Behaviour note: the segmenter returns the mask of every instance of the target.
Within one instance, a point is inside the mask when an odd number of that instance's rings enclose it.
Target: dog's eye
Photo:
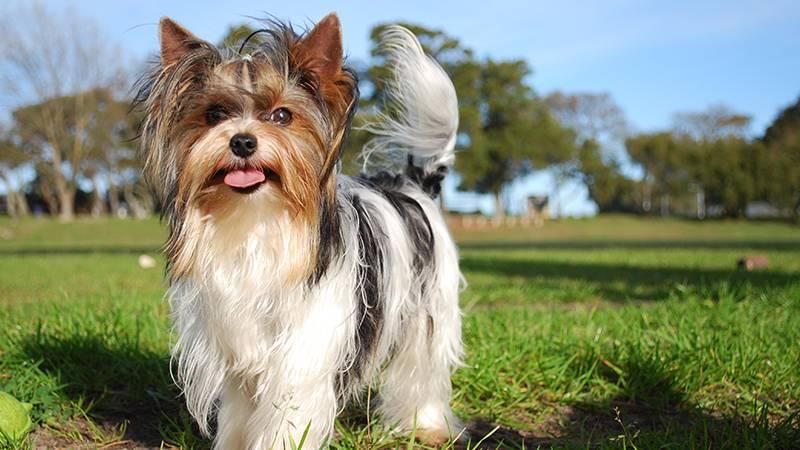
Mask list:
[[[277,108],[269,114],[268,120],[275,123],[282,125],[288,125],[292,120],[292,113],[288,109],[284,108]]]
[[[212,105],[206,110],[205,117],[206,123],[211,126],[215,125],[225,120],[229,117],[229,113],[223,106],[219,105]]]

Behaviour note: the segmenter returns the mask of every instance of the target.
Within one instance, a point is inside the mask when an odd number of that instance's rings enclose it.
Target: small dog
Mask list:
[[[442,68],[424,52],[413,34],[401,27],[390,27],[383,37],[386,60],[393,73],[386,89],[389,106],[368,129],[376,136],[364,149],[368,155],[403,161],[371,176],[349,177],[340,173],[340,154],[358,102],[357,78],[344,64],[339,19],[331,13],[305,34],[296,32],[291,25],[269,22],[256,43],[244,42],[247,52],[223,52],[165,17],[160,21],[160,63],[141,80],[137,99],[144,114],[140,131],[146,178],[160,201],[170,231],[167,244],[169,295],[177,338],[173,353],[188,409],[205,435],[215,430],[214,447],[222,450],[292,448],[303,439],[305,449],[328,446],[336,417],[346,401],[374,387],[379,394],[378,410],[391,430],[410,432],[429,444],[456,438],[462,427],[450,409],[451,373],[462,357],[461,324],[458,297],[461,280],[456,249],[434,199],[453,159],[459,112],[454,87]]]

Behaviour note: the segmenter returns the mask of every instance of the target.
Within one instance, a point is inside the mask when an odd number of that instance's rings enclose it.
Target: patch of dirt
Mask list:
[[[519,418],[526,429],[516,429],[479,418],[467,422],[467,429],[474,445],[483,438],[482,443],[478,448],[488,450],[502,449],[543,448],[559,447],[568,444],[584,446],[599,439],[613,439],[627,432],[662,426],[667,422],[673,424],[688,424],[693,419],[690,414],[677,411],[663,411],[632,403],[616,401],[606,408],[590,408],[554,405],[555,410],[550,414],[529,419],[527,423],[523,417]]]
[[[100,421],[90,422],[83,418],[76,418],[63,425],[54,426],[48,425],[40,426],[29,436],[28,440],[34,449],[61,450],[103,450],[107,449],[122,450],[157,450],[171,447],[163,444],[155,421],[144,416],[141,423],[134,425],[129,420],[106,418]]]

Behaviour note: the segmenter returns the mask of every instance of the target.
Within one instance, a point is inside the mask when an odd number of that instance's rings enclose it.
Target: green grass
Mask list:
[[[592,447],[611,448],[792,448],[800,441],[800,227],[773,223],[661,221],[611,217],[550,223],[541,228],[517,228],[486,231],[455,230],[469,287],[462,295],[467,366],[454,374],[454,405],[459,415],[469,421],[473,442],[487,436],[480,448]],[[168,373],[170,336],[167,305],[163,298],[163,259],[157,269],[141,270],[136,263],[140,253],[157,255],[164,233],[157,221],[81,221],[70,223],[1,220],[0,225],[0,388],[34,405],[35,432],[23,443],[5,443],[11,447],[158,447],[207,448],[208,442],[197,435]],[[349,408],[338,420],[336,449],[416,447],[407,437],[392,437],[360,407]],[[769,256],[770,270],[746,273],[735,270],[736,259],[749,253]]]

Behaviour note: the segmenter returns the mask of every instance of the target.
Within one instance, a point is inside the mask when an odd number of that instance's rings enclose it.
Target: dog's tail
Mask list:
[[[402,26],[390,26],[383,32],[380,45],[392,75],[386,80],[384,104],[375,121],[368,123],[362,128],[375,136],[363,148],[364,169],[374,165],[385,166],[387,162],[396,164],[400,162],[407,164],[406,173],[433,197],[440,191],[442,181],[455,159],[455,147],[459,117],[456,91],[449,77],[438,63],[431,57],[425,54],[419,42],[412,32]]]

